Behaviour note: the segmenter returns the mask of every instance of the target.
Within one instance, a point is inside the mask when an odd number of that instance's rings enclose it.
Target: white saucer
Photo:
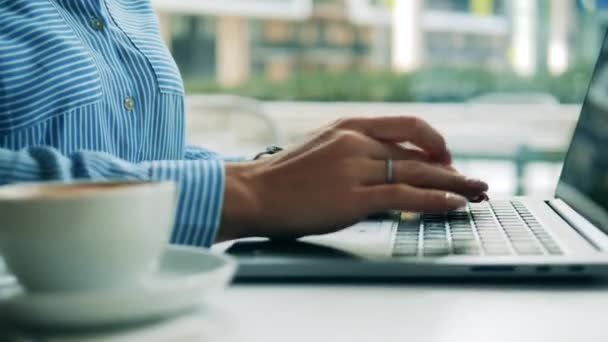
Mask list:
[[[203,249],[171,246],[167,248],[161,262],[161,267],[155,276],[135,288],[93,292],[67,293],[43,293],[29,294],[22,291],[16,284],[7,286],[11,279],[6,280],[4,287],[0,286],[0,318],[11,323],[50,327],[85,327],[120,324],[151,319],[162,318],[192,309],[200,305],[207,296],[227,286],[232,278],[236,269],[236,263],[228,256],[215,254]]]

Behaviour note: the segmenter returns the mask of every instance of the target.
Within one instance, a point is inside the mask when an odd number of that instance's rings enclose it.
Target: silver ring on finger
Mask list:
[[[391,158],[387,158],[386,161],[386,183],[389,184],[394,183],[394,176],[393,159]]]

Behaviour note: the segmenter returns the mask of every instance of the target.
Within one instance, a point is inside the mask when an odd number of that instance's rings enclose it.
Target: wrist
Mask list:
[[[258,162],[243,162],[241,163],[229,163],[225,165],[225,180],[224,199],[221,222],[217,236],[217,242],[251,236],[252,230],[261,210],[261,197],[259,194],[259,187],[257,184],[257,166]]]

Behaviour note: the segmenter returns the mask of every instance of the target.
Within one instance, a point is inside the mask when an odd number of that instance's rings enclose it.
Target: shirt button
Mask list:
[[[96,17],[92,17],[90,21],[90,25],[94,31],[101,31],[104,27],[103,21],[100,18]]]
[[[124,100],[123,102],[124,108],[128,111],[133,111],[135,104],[134,100],[131,96],[127,96]]]

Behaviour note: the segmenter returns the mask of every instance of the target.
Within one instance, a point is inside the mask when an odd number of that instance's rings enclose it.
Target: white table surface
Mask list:
[[[218,295],[199,313],[154,325],[125,331],[117,331],[94,335],[59,336],[50,340],[61,341],[264,341],[456,341],[608,341],[608,285],[595,283],[567,284],[553,282],[542,284],[459,284],[455,283],[381,284],[332,284],[235,285]]]

